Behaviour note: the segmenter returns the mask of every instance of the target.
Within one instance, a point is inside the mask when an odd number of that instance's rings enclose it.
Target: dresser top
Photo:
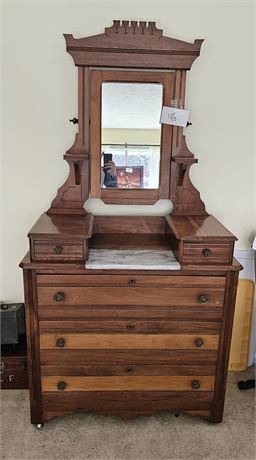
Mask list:
[[[39,238],[45,237],[46,239],[51,238],[67,238],[74,237],[83,239],[87,239],[91,237],[92,233],[93,225],[93,215],[89,213],[86,215],[81,216],[73,215],[48,215],[45,213],[40,216],[40,217],[30,231],[28,235],[30,237],[41,237]]]
[[[188,216],[170,215],[166,217],[167,223],[172,230],[175,236],[178,240],[189,241],[222,240],[236,241],[238,239],[229,231],[216,219],[212,215],[206,216]]]

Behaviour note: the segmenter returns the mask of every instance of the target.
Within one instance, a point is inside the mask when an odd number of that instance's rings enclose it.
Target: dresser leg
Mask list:
[[[210,423],[221,423],[223,419],[223,412],[219,413],[211,414],[212,415],[208,418],[205,419]]]

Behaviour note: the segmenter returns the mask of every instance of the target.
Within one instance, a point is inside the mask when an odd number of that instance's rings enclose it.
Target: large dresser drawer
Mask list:
[[[179,307],[157,306],[89,306],[87,305],[71,306],[61,304],[51,305],[40,305],[38,310],[40,323],[44,320],[51,320],[55,319],[60,321],[69,319],[79,321],[81,325],[84,320],[101,319],[105,320],[110,319],[121,320],[126,319],[134,321],[136,319],[143,319],[147,320],[154,319],[160,320],[163,319],[166,321],[170,320],[177,321],[221,321],[222,317],[223,311],[219,306],[210,308],[206,305],[202,305],[197,307]],[[80,327],[79,323],[77,322],[78,327]],[[54,328],[54,323],[51,324]],[[44,322],[50,324],[46,321]]]
[[[55,391],[43,392],[42,398],[44,411],[60,411],[74,411],[83,409],[89,411],[112,412],[116,409],[120,412],[124,411],[139,411],[145,413],[150,413],[163,410],[181,410],[185,411],[200,410],[202,411],[211,410],[212,406],[214,392],[210,391],[196,391],[126,391],[111,391],[103,392],[99,391],[93,392],[67,392]]]
[[[188,334],[112,334],[104,333],[106,334],[89,333],[85,334],[81,333],[64,333],[60,335],[59,333],[40,333],[40,346],[41,350],[54,350],[58,349],[73,350],[95,350],[99,349],[114,350],[118,349],[129,350],[154,350],[158,349],[171,350],[202,350],[218,350],[219,335],[205,334],[196,335]]]
[[[49,365],[41,365],[41,376],[59,376],[63,375],[68,376],[115,376],[113,375],[122,376],[126,375],[147,376],[163,375],[172,376],[192,376],[196,375],[201,376],[215,376],[216,366],[212,364],[194,365],[180,364],[173,365],[167,364],[122,364],[76,364],[72,365],[68,364],[59,365],[54,363]]]
[[[224,288],[214,288],[202,287],[186,288],[182,289],[178,287],[161,287],[161,292],[159,287],[115,287],[115,289],[109,286],[103,287],[66,287],[50,286],[48,287],[38,287],[38,305],[66,305],[123,305],[144,305],[148,306],[152,305],[163,306],[186,306],[197,307],[203,304],[212,307],[222,307],[224,300]]]
[[[150,349],[136,349],[128,350],[120,348],[115,350],[107,349],[90,349],[90,351],[78,349],[67,349],[42,349],[40,352],[40,359],[41,365],[68,365],[72,366],[77,365],[109,364],[129,366],[133,364],[169,364],[167,365],[184,363],[191,364],[211,364],[216,365],[218,350],[200,349],[179,350],[167,349]]]
[[[52,274],[48,275],[42,274],[37,274],[37,285],[40,286],[91,286],[113,286],[117,287],[128,286],[158,286],[167,287],[190,288],[196,287],[201,288],[225,288],[225,276],[198,276],[148,275],[139,275],[135,273],[132,274],[111,274],[107,275],[103,274],[69,275]]]
[[[153,320],[148,319],[142,320],[137,319],[129,320],[102,320],[94,318],[90,320],[70,321],[66,320],[58,321],[52,320],[39,322],[40,332],[44,333],[49,332],[64,332],[68,333],[95,332],[115,332],[148,333],[193,333],[218,334],[220,329],[220,321],[214,321],[210,322],[206,321],[195,321],[193,320],[189,322],[183,321],[174,321],[157,319]]]
[[[162,391],[187,391],[191,390],[209,391],[213,391],[214,387],[214,376],[177,376],[173,375],[169,376],[158,375],[150,376],[98,376],[77,376],[55,375],[53,376],[43,376],[41,380],[42,382],[42,391],[47,392],[51,391],[54,392],[59,391],[76,392],[83,391],[87,392],[104,391]]]

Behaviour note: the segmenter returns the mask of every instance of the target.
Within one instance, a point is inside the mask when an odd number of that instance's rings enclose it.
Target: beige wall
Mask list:
[[[3,92],[3,120],[2,125],[4,133],[3,152],[4,175],[1,181],[5,196],[2,225],[3,243],[1,259],[4,275],[0,299],[7,301],[22,299],[22,274],[17,265],[28,249],[27,233],[37,217],[49,207],[58,187],[62,184],[68,173],[68,166],[62,159],[62,155],[73,143],[76,128],[67,121],[77,113],[77,71],[70,56],[66,54],[63,33],[72,33],[77,37],[88,36],[103,32],[105,26],[110,26],[115,18],[126,19],[155,20],[165,34],[183,40],[192,41],[197,38],[205,38],[200,58],[194,63],[188,82],[186,106],[190,111],[190,120],[194,125],[186,130],[188,146],[199,159],[199,165],[192,167],[192,178],[209,210],[240,238],[236,247],[248,249],[256,226],[253,220],[253,141],[252,136],[253,126],[252,85],[253,1],[197,1],[191,0],[183,1],[117,0],[113,3],[104,0],[84,1],[23,0],[7,1],[1,3],[3,15],[3,60],[2,67],[4,71]],[[137,207],[134,212],[165,213],[168,209],[168,203],[163,202],[153,208]],[[99,202],[88,205],[100,213],[105,212],[103,205]]]

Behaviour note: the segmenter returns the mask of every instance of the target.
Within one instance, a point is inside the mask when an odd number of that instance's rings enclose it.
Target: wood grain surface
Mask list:
[[[208,350],[216,350],[218,347],[219,335],[206,335],[202,334],[198,335],[186,334],[172,334],[174,335],[166,334],[106,334],[93,334],[89,333],[87,334],[79,333],[74,334],[68,333],[42,333],[40,336],[40,345],[41,349],[57,349],[56,342],[59,338],[63,338],[65,342],[64,348],[68,350],[71,349],[87,349],[89,350],[106,349],[115,350],[113,349],[134,350],[139,349],[143,350],[152,349],[171,349],[175,350],[180,349],[196,349],[200,350],[195,343],[196,339],[201,338],[204,343],[202,348]]]
[[[42,376],[42,391],[56,391],[59,382],[65,382],[65,391],[69,392],[76,391],[130,391],[134,390],[163,391],[189,391],[192,387],[192,381],[197,380],[200,385],[200,391],[213,391],[214,385],[214,376],[148,376],[116,376],[98,377],[92,376],[88,377],[80,376],[53,376]]]
[[[148,414],[162,410],[208,410],[212,408],[213,392],[209,391],[134,391],[121,392],[119,391],[97,392],[43,392],[43,411],[80,410],[106,412],[111,415],[115,410],[122,411],[135,411],[135,415],[147,412]]]
[[[134,318],[131,320],[111,320],[99,320],[93,319],[86,321],[70,321],[66,320],[58,321],[50,320],[52,321],[40,321],[39,325],[41,333],[52,332],[66,332],[64,333],[81,332],[122,332],[127,333],[127,331],[134,333],[139,333],[143,332],[150,333],[193,333],[214,334],[218,334],[220,329],[220,322],[210,322],[204,321],[200,322],[194,321],[189,322],[181,321],[155,320],[144,320],[146,321],[136,320]]]
[[[196,307],[201,306],[200,297],[206,294],[209,300],[204,305],[206,310],[209,307],[222,307],[224,299],[224,289],[200,288],[188,288],[184,289],[176,288],[162,287],[161,291],[156,287],[139,287],[135,286],[125,287],[116,287],[114,291],[112,287],[108,286],[104,287],[66,287],[60,288],[51,286],[49,287],[38,287],[38,305],[58,305],[59,302],[63,305],[147,305],[170,306],[187,306]],[[56,293],[60,291],[63,292],[64,296],[62,303],[55,300]]]
[[[217,350],[207,350],[203,349],[191,350],[165,350],[151,349],[144,350],[138,349],[134,350],[119,349],[111,350],[113,349],[104,350],[100,349],[87,351],[88,350],[67,349],[41,349],[40,354],[40,359],[41,365],[69,365],[82,364],[121,364],[125,365],[138,364],[156,364],[190,364],[216,364],[217,360]]]
[[[103,376],[120,375],[118,376],[127,375],[144,375],[148,376],[161,375],[177,375],[175,376],[183,375],[187,376],[200,375],[209,375],[213,376],[216,370],[216,366],[207,364],[200,365],[200,364],[195,365],[179,364],[174,365],[164,364],[159,365],[157,364],[128,364],[124,365],[116,364],[61,364],[63,365],[57,364],[43,365],[41,367],[41,375],[46,376],[62,375],[71,376]]]

